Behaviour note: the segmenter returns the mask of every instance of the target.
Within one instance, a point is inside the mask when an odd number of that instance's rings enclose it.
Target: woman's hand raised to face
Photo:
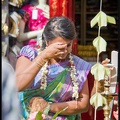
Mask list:
[[[59,42],[58,42],[51,44],[47,47],[46,48],[44,51],[44,54],[46,54],[46,56],[48,59],[53,58],[55,58],[63,54],[67,53],[67,44],[63,44]]]

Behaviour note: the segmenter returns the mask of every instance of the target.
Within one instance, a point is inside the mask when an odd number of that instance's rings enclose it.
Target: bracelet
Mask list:
[[[42,66],[41,64],[40,64],[35,60],[34,61],[37,65],[40,69]]]
[[[37,62],[39,61],[34,60],[34,61],[37,65],[39,68],[43,66],[47,61],[48,60],[44,60],[44,62],[42,63]]]
[[[48,104],[46,108],[44,109],[43,114],[48,115],[48,114],[50,110],[50,103],[48,101]]]

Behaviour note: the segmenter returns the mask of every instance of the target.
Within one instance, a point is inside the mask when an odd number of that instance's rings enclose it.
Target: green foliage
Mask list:
[[[36,116],[36,120],[42,120],[42,113],[39,111]]]

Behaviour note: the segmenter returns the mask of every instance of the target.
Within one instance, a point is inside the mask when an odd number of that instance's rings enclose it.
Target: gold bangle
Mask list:
[[[39,61],[34,60],[35,64],[36,63],[39,68],[40,68],[48,61],[46,60],[45,59],[43,63],[41,63],[37,62]]]
[[[34,61],[37,65],[40,69],[42,66],[41,64],[40,64],[35,60]]]

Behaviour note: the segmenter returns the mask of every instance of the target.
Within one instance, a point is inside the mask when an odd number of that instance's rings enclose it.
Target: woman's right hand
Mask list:
[[[66,47],[67,49],[67,44],[61,44],[60,42],[56,42],[56,43],[51,44],[47,47],[45,47],[47,48],[43,50],[43,52],[46,56],[47,59],[54,58],[55,58],[63,54],[67,53]]]
[[[41,97],[33,97],[30,101],[29,105],[30,109],[30,112],[33,113],[37,111],[43,112],[43,110],[47,107],[48,103],[48,102]]]

